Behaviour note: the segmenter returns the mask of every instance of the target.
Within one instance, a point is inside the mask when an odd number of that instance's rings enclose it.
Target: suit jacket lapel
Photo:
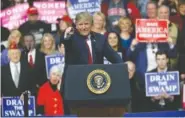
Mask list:
[[[34,64],[35,66],[38,65],[37,63],[37,59],[39,56],[38,55],[38,51],[39,50],[35,49],[35,63]]]
[[[91,39],[92,52],[93,63],[95,64],[96,62],[96,52],[95,54],[96,50],[95,52],[96,47],[95,49],[96,40],[95,39]]]
[[[81,50],[79,50],[82,54],[83,57],[81,58],[84,59],[85,62],[88,63],[88,50],[86,46],[85,37],[84,37],[80,35],[76,35],[79,36],[77,38],[78,42],[77,40],[78,48]]]

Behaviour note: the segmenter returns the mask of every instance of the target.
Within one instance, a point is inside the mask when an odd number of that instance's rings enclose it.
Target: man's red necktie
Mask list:
[[[33,59],[32,55],[29,55],[29,63],[31,67],[34,67]]]
[[[87,40],[85,41],[86,45],[86,46],[88,50],[88,64],[93,64],[92,56],[90,50],[89,46],[87,42]]]

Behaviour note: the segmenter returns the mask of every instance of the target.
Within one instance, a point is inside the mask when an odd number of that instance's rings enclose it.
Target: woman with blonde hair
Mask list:
[[[20,31],[18,30],[13,30],[9,33],[11,34],[9,35],[7,43],[4,45],[6,48],[6,49],[4,49],[1,55],[1,66],[5,65],[9,63],[8,53],[8,49],[7,49],[11,43],[13,42],[17,45],[19,46],[17,47],[21,49],[22,45],[21,47],[21,41],[22,35]]]
[[[118,24],[120,31],[120,35],[119,35],[121,40],[120,41],[122,48],[126,49],[127,50],[129,48],[134,37],[132,36],[133,28],[131,19],[127,17],[121,17],[119,20]]]
[[[55,47],[55,40],[52,34],[48,33],[45,33],[43,36],[42,41],[41,39],[41,44],[40,51],[47,55],[48,55],[52,54],[56,52]]]
[[[92,29],[90,29],[94,32],[99,33],[105,35],[106,33],[107,32],[105,26],[106,28],[106,19],[105,15],[101,12],[96,12],[93,16],[93,22]]]

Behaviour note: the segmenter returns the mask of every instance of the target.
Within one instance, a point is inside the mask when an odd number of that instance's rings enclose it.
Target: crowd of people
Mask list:
[[[67,113],[65,103],[63,103],[62,86],[62,75],[61,70],[55,66],[50,69],[48,78],[46,74],[45,56],[56,54],[60,54],[65,56],[65,64],[68,65],[93,64],[103,64],[105,58],[112,63],[121,63],[126,62],[128,66],[129,77],[131,86],[132,99],[131,112],[145,112],[171,110],[178,110],[182,108],[182,98],[183,92],[181,91],[180,95],[169,95],[165,93],[152,97],[146,97],[145,92],[145,73],[150,72],[158,72],[179,71],[181,85],[183,85],[185,80],[185,0],[138,0],[137,2],[126,0],[102,0],[101,5],[101,11],[97,12],[92,15],[86,12],[78,13],[73,21],[67,14],[57,19],[57,32],[51,32],[51,26],[52,25],[38,19],[39,17],[38,9],[32,5],[27,9],[28,21],[23,24],[17,29],[9,30],[1,26],[1,86],[2,90],[1,97],[8,96],[21,96],[25,91],[29,90],[32,95],[36,97],[37,114],[54,115],[63,115]],[[153,42],[143,43],[139,42],[135,35],[135,25],[136,19],[163,19],[168,21],[168,37],[166,42]]]

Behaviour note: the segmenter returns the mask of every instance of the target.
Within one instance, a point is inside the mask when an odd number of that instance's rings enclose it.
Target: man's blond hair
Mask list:
[[[91,25],[93,21],[93,19],[90,13],[86,12],[81,12],[77,14],[75,20],[76,23],[80,21],[90,21]]]

